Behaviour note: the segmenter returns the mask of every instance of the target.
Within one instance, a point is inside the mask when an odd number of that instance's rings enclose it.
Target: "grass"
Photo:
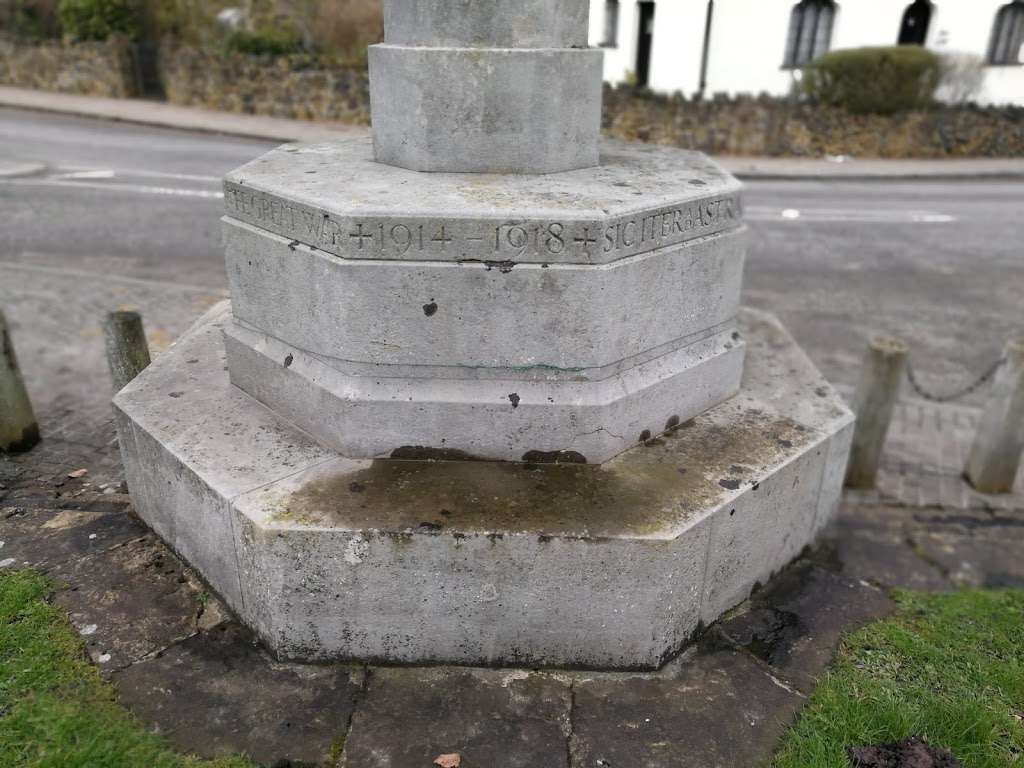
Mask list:
[[[771,762],[772,768],[848,768],[845,748],[896,741],[915,734],[936,747],[948,748],[968,768],[1024,768],[1024,590],[968,590],[949,594],[926,595],[904,592],[895,594],[900,609],[893,617],[869,625],[847,638],[831,668]]]
[[[0,766],[7,768],[209,768],[252,768],[252,763],[240,758],[206,761],[176,754],[158,737],[146,731],[125,709],[116,703],[113,688],[103,680],[87,658],[84,647],[64,612],[47,599],[53,588],[46,578],[32,571],[0,571]]]

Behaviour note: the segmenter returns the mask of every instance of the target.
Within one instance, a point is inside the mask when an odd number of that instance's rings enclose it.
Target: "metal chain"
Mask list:
[[[906,366],[906,371],[909,382],[914,391],[925,400],[938,403],[944,403],[959,399],[972,393],[991,379],[1002,365],[1006,362],[1006,358],[1000,358],[992,363],[978,378],[966,386],[949,394],[938,395],[925,389],[920,383],[908,358]]]

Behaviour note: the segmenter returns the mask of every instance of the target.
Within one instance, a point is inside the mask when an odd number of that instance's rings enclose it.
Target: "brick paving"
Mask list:
[[[900,401],[895,409],[881,463],[876,490],[868,492],[847,491],[847,499],[863,503],[882,503],[919,507],[937,507],[949,509],[976,510],[994,509],[1003,510],[1024,509],[1024,471],[1019,475],[1013,493],[997,495],[978,493],[961,477],[981,413],[978,407],[954,404],[938,404],[915,398],[907,398]]]

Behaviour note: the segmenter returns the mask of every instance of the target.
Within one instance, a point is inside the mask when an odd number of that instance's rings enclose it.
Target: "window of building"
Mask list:
[[[602,46],[609,47],[616,47],[618,38],[619,12],[619,0],[606,0],[605,4],[604,27]]]
[[[925,45],[932,12],[932,3],[928,0],[914,0],[905,10],[902,19],[898,39],[898,45]]]
[[[791,11],[790,22],[783,66],[787,68],[798,68],[804,66],[829,50],[836,9],[836,4],[830,0],[801,0]]]
[[[988,64],[999,65],[1016,65],[1024,63],[1024,2],[1016,0],[1001,7],[997,13],[994,24],[987,58]]]

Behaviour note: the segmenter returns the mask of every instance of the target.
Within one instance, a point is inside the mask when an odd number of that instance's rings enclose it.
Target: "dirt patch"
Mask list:
[[[960,761],[947,750],[930,746],[916,736],[899,742],[873,746],[848,748],[847,753],[852,768],[962,768]]]

